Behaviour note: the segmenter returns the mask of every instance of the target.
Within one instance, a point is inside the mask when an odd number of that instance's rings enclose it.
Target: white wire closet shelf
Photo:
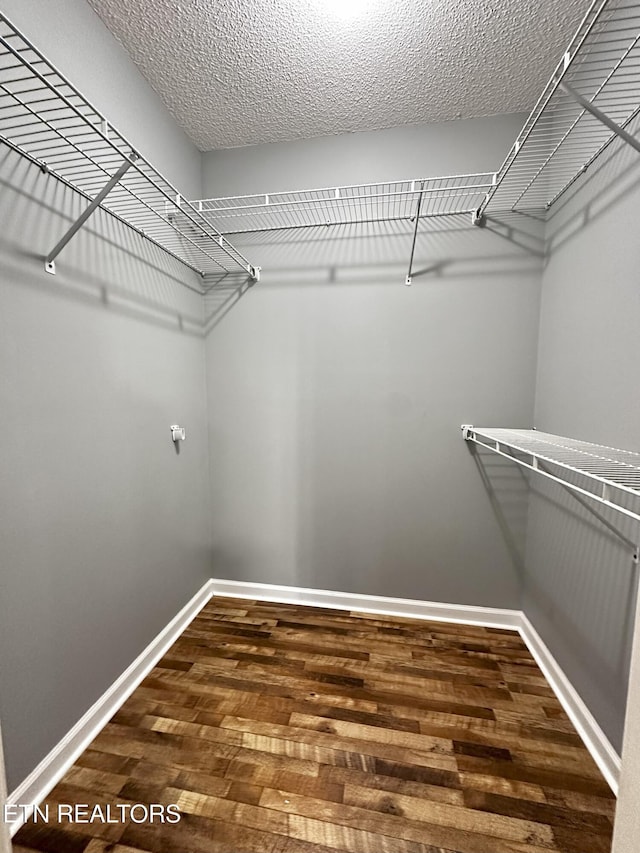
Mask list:
[[[0,12],[0,139],[86,197],[90,202],[86,211],[47,257],[45,267],[55,272],[54,259],[95,208],[99,205],[199,273],[240,270],[257,280],[260,272],[230,243],[227,235],[310,227],[398,221],[414,224],[407,285],[411,280],[418,225],[424,218],[469,215],[474,223],[483,224],[485,213],[515,212],[544,214],[617,136],[623,138],[640,152],[640,140],[632,135],[640,115],[640,0],[594,0],[562,59],[498,172],[448,176],[382,183],[188,201],[106,121],[103,117]]]
[[[245,270],[251,277],[257,277],[257,269],[217,231],[202,214],[179,194],[175,187],[138,153],[78,91],[10,22],[4,15],[0,14],[0,140],[92,201],[96,199],[107,183],[112,185],[98,204],[198,273]]]
[[[481,207],[480,213],[496,211],[546,212],[607,147],[620,134],[640,151],[640,141],[628,132],[640,110],[640,4],[635,0],[595,0],[591,6],[497,174],[497,180]]]
[[[495,181],[495,173],[480,173],[371,184],[366,184],[256,195],[203,199],[192,203],[214,227],[224,234],[230,234],[323,226],[372,223],[403,220],[414,222],[419,210],[419,218],[468,214],[473,217]]]
[[[559,483],[568,489],[614,509],[640,522],[640,505],[629,508],[623,496],[630,495],[640,498],[640,453],[618,449],[534,430],[474,427],[470,425],[462,425],[464,439],[472,442]],[[576,483],[570,474],[580,475],[583,483]]]

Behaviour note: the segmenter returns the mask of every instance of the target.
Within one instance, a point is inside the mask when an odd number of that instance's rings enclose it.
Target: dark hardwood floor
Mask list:
[[[209,603],[46,799],[53,814],[57,804],[177,804],[182,818],[177,824],[153,822],[27,823],[14,839],[16,853],[43,851],[55,853],[309,853],[610,853],[615,799],[519,635],[511,631],[217,597]]]

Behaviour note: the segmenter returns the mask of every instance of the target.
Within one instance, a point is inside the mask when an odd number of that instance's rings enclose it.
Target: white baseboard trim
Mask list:
[[[615,795],[618,795],[621,766],[621,759],[601,728],[578,693],[575,689],[526,615],[522,612],[521,617],[520,634],[529,649],[593,758]]]
[[[518,630],[520,626],[520,611],[487,607],[450,604],[417,600],[278,585],[217,579],[211,579],[213,595],[246,599],[257,599],[283,603],[293,603],[319,607],[358,611],[471,625]]]
[[[0,808],[3,808],[7,800],[7,796],[6,781],[4,763],[3,750],[2,735],[0,730]],[[8,826],[4,823],[3,814],[0,814],[0,853],[11,853],[11,840]]]
[[[387,597],[248,582],[212,579],[211,583],[214,596],[267,600],[284,603],[296,603],[317,606],[464,624],[517,630],[529,649],[613,792],[617,797],[620,775],[621,759],[601,728],[523,611],[449,604]]]
[[[520,610],[479,607],[287,586],[216,579],[210,579],[96,702],[21,784],[7,798],[8,804],[38,806],[59,780],[210,599],[215,596],[298,604],[495,628],[518,630],[612,790],[617,796],[621,764],[620,758],[591,713],[525,614]],[[27,808],[10,826],[11,836],[15,834],[31,813]]]
[[[78,757],[156,664],[213,595],[212,582],[208,580],[186,605],[160,632],[142,652],[27,777],[7,798],[7,803],[13,805],[28,805],[30,809],[21,809],[19,817],[9,825],[12,837],[32,813],[33,808],[43,800]]]

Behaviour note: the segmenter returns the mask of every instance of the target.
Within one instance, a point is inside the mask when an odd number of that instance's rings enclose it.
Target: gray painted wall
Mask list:
[[[298,190],[331,186],[390,181],[497,170],[525,121],[526,114],[515,114],[470,120],[404,126],[385,130],[355,133],[282,143],[211,151],[203,153],[203,184],[205,197]]]
[[[547,228],[549,257],[543,277],[535,422],[538,429],[640,452],[640,404],[636,391],[640,377],[640,363],[635,353],[640,295],[637,272],[640,267],[640,242],[634,238],[634,220],[640,200],[640,162],[632,148],[614,146],[575,190],[562,201]],[[531,500],[523,607],[617,749],[621,744],[631,642],[635,609],[637,568],[632,565],[630,551],[564,491],[536,479]],[[619,514],[606,516],[635,541],[640,541],[638,526],[621,520]]]
[[[208,489],[202,298],[194,274],[105,214],[97,214],[60,256],[55,278],[44,273],[43,257],[85,204],[77,196],[12,152],[2,148],[0,154],[0,404],[5,430],[0,465],[0,538],[3,546],[0,585],[0,710],[10,791],[23,779],[210,576],[210,529],[206,509]],[[85,88],[102,86],[99,98],[107,113],[141,111],[137,139],[160,152],[157,139],[172,122],[167,114],[145,115],[144,103],[152,102],[136,74],[125,68],[120,48],[96,19],[88,19],[85,3],[21,3],[4,3],[29,35],[62,58],[94,68]],[[176,136],[167,146],[165,168],[187,184],[197,185],[199,155]],[[185,425],[189,436],[177,456],[168,429],[175,421]],[[107,60],[118,76],[108,76]]]
[[[516,471],[495,468],[493,504],[458,429],[462,422],[528,424],[532,420],[540,278],[540,241],[516,228],[508,236],[502,223],[490,223],[486,231],[472,227],[467,216],[429,227],[419,236],[415,269],[425,271],[409,289],[403,286],[410,246],[410,223],[360,229],[311,229],[274,238],[268,235],[239,240],[254,263],[264,266],[264,280],[248,291],[228,280],[213,285],[207,299],[207,360],[215,575],[222,577],[492,606],[519,607],[519,575],[526,511],[526,485]],[[353,181],[495,168],[522,124],[518,116],[361,135],[362,168],[350,169],[357,147],[352,136],[220,152],[205,156],[205,187],[225,193],[282,189]]]

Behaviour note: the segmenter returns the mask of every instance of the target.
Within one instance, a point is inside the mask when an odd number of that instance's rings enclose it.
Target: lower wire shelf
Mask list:
[[[525,468],[554,481],[570,491],[587,498],[616,511],[636,521],[640,521],[640,453],[619,449],[535,430],[474,427],[470,425],[462,425],[461,429],[465,440],[504,457]],[[638,546],[615,530],[618,535],[634,547],[634,561],[638,563]],[[608,526],[613,529],[610,523],[598,516]],[[638,499],[636,504],[629,496]]]

